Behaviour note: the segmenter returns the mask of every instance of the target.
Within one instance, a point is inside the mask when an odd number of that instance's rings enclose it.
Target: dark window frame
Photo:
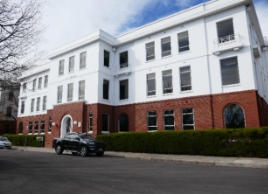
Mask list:
[[[105,67],[109,67],[110,63],[110,52],[106,50],[104,50],[103,55],[103,64]],[[107,56],[106,54],[107,52]]]
[[[103,79],[103,99],[105,100],[109,100],[109,93],[110,81],[105,79]]]
[[[194,113],[194,108],[183,108],[182,110],[181,108],[182,122],[182,129],[185,130],[195,130],[195,126]],[[192,117],[193,123],[191,124],[184,123],[184,121],[187,119],[187,115],[189,119],[190,117],[188,116],[191,116],[192,114]],[[191,110],[191,112],[189,111],[188,113],[187,110]],[[185,118],[186,116],[186,119],[183,118]]]
[[[148,131],[157,131],[157,112],[155,111],[148,111],[147,114],[147,127]],[[155,120],[155,125],[149,125],[154,122],[154,118]],[[155,115],[152,114],[153,113],[155,113]],[[153,119],[152,120],[152,121],[149,120]],[[151,115],[150,114],[151,112]]]
[[[120,80],[119,83],[119,99],[122,100],[128,100],[129,98],[129,79],[123,79],[125,80]],[[121,88],[121,83],[126,81],[127,83],[127,92],[124,91],[124,98],[123,95],[123,91],[120,89],[123,89],[123,84]],[[126,90],[125,87],[124,90]]]

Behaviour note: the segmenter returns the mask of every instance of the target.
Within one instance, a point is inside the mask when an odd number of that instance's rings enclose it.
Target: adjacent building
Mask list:
[[[51,147],[53,138],[62,137],[69,131],[90,133],[94,136],[101,134],[120,132],[148,132],[168,130],[190,130],[239,127],[258,127],[268,125],[268,90],[267,86],[268,66],[268,42],[263,36],[252,0],[213,0],[174,14],[128,32],[117,37],[112,36],[104,31],[99,30],[53,51],[49,57],[50,62],[24,73],[20,78],[21,86],[19,100],[19,109],[17,127],[17,134],[46,134],[45,146]]]

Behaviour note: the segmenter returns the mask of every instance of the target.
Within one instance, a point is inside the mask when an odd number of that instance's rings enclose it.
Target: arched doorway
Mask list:
[[[128,116],[125,114],[121,114],[118,121],[119,127],[119,132],[127,132],[129,131]]]
[[[244,111],[241,106],[240,106],[236,104],[228,104],[224,109],[224,113],[223,111],[224,116],[225,128],[245,128],[245,120]]]
[[[73,128],[73,120],[71,116],[70,115],[66,115],[62,118],[61,123],[61,132],[60,137],[63,138],[66,134],[67,133],[72,132]]]
[[[19,128],[18,133],[21,134],[23,133],[23,123],[21,121],[19,124]]]

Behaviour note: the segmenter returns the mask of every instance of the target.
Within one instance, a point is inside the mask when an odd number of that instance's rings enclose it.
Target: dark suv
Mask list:
[[[55,138],[53,141],[53,147],[58,155],[63,153],[64,150],[69,151],[71,151],[73,155],[75,155],[79,153],[84,157],[91,153],[96,153],[97,156],[103,156],[105,150],[105,146],[104,142],[96,140],[96,139],[89,135],[84,133],[69,133],[63,138]]]

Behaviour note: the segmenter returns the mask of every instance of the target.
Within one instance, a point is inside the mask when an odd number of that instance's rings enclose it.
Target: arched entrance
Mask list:
[[[70,115],[66,115],[62,118],[61,123],[61,130],[60,137],[63,138],[66,134],[67,133],[72,132],[73,128],[73,120],[71,116]]]
[[[129,130],[128,124],[129,126],[128,121],[128,116],[125,114],[121,114],[118,121],[119,127],[119,132],[128,132]]]

